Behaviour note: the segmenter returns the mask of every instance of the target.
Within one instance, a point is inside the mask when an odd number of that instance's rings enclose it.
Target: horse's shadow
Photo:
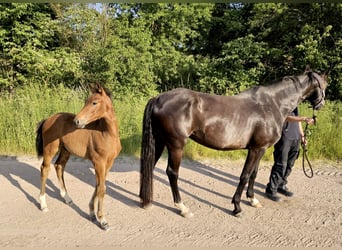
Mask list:
[[[40,191],[40,173],[37,169],[30,165],[22,162],[18,160],[17,156],[0,156],[1,159],[0,164],[0,174],[6,178],[10,183],[24,194],[28,201],[29,201],[35,206],[39,209],[40,205],[36,198],[34,197],[21,186],[17,179],[21,179],[29,183],[35,187]],[[47,180],[46,194],[54,198],[58,198],[58,188],[54,185],[52,181]],[[38,191],[37,193],[37,199],[38,197]]]
[[[26,199],[38,209],[40,209],[39,197],[40,183],[40,171],[35,167],[21,161],[15,156],[0,156],[0,175],[4,176],[10,183],[25,195]],[[65,172],[95,188],[95,176],[92,170],[93,167],[90,161],[82,160],[81,165],[79,161],[71,160],[66,165]],[[107,190],[106,195],[110,196],[115,199],[129,206],[138,206],[138,201],[131,199],[127,196],[137,196],[137,195],[107,180],[106,182]],[[63,199],[59,193],[59,187],[57,186],[48,177],[46,184],[46,194],[48,199],[56,199],[64,203]],[[34,186],[37,190],[37,194],[33,195],[22,187],[18,180],[18,178]],[[89,214],[82,210],[76,203],[72,202],[69,206],[79,214],[83,218],[89,219]],[[52,165],[49,175],[56,174]],[[68,181],[65,177],[66,186],[68,187]],[[89,202],[91,197],[92,193],[89,193]],[[124,171],[122,168],[120,171]],[[123,193],[127,194],[127,195],[121,194]]]
[[[64,171],[83,182],[95,188],[96,181],[95,179],[94,168],[91,162],[87,160],[81,160],[81,165],[83,166],[78,166],[80,161],[71,159],[67,164],[67,165]],[[114,199],[128,206],[137,206],[138,202],[138,195],[108,180],[107,176],[106,183],[106,196],[112,197]],[[129,172],[136,171],[135,166],[127,167],[126,168],[122,167],[120,163],[120,159],[116,159],[112,168],[109,172]],[[89,194],[89,202],[90,200],[91,194]],[[129,197],[135,197],[133,199]],[[67,186],[67,179],[66,184]]]
[[[201,162],[188,159],[183,159],[181,166],[182,167],[208,177],[232,186],[237,188],[240,180],[240,177],[229,173],[229,166],[227,166],[227,171],[223,171],[219,169],[206,164],[201,163]],[[184,193],[193,198],[204,204],[214,207],[226,213],[233,215],[233,211],[229,210],[225,207],[221,207],[216,204],[198,196],[193,194],[181,187],[181,183],[179,183],[179,189],[181,193]],[[213,194],[217,196],[221,197],[231,202],[232,196],[225,195],[203,185],[199,185],[186,179],[187,178],[179,177],[179,182],[185,183],[194,187]],[[254,192],[259,195],[264,196],[264,193],[259,190],[260,189],[265,189],[265,185],[255,181],[254,187]],[[155,175],[156,180],[170,187],[168,180]],[[166,175],[164,170],[158,168],[154,168],[157,173]],[[242,199],[241,202],[245,204],[245,205],[249,204],[246,200]],[[241,166],[241,172],[243,167]],[[256,186],[258,189],[255,188]]]
[[[0,174],[4,176],[11,184],[23,193],[29,202],[40,210],[40,205],[37,198],[38,198],[40,187],[40,173],[39,169],[18,160],[17,157],[0,156]],[[182,167],[208,177],[225,183],[234,187],[237,187],[240,178],[239,177],[229,173],[229,166],[227,166],[227,171],[223,171],[215,167],[196,161],[187,159],[182,161]],[[67,164],[65,171],[72,176],[89,185],[95,188],[95,177],[93,167],[90,161],[84,160],[79,161],[72,158]],[[136,207],[140,206],[138,193],[132,192],[106,179],[106,195],[130,207]],[[180,192],[186,194],[204,204],[214,207],[227,213],[233,213],[225,207],[222,207],[206,199],[192,193],[181,187],[182,182],[194,187],[223,198],[229,201],[233,197],[222,194],[215,190],[193,182],[183,177],[179,177]],[[130,172],[139,171],[139,158],[135,157],[130,159],[130,164],[121,164],[120,159],[117,159],[110,172]],[[48,177],[46,187],[46,193],[49,197],[64,202],[59,193],[59,189]],[[155,175],[155,180],[169,187],[170,185],[165,172],[162,168],[155,167],[155,172],[159,175]],[[37,188],[37,195],[35,197],[24,189],[17,180],[19,178],[23,180]],[[89,214],[84,211],[73,202],[69,206],[84,218],[89,219]],[[164,209],[174,212],[178,211],[173,207],[158,202],[153,200],[153,204]],[[265,185],[255,182],[255,186],[264,189]],[[255,193],[262,195],[264,194],[255,188]],[[49,175],[56,174],[53,168]],[[68,179],[65,184],[68,186]],[[91,194],[88,196],[90,201]],[[246,203],[243,199],[241,202]]]
[[[230,168],[233,167],[235,168],[238,167],[242,173],[243,167],[243,165],[239,166],[228,166],[230,165],[225,166],[225,171],[223,171],[219,169],[206,164],[204,164],[200,162],[187,159],[186,162],[190,162],[190,164],[184,164],[184,167],[188,169],[210,177],[216,179],[216,180],[224,182],[234,187],[237,187],[240,181],[240,177],[229,173]],[[256,181],[254,185],[254,188],[256,187],[260,189],[265,189],[266,187],[265,185]],[[256,189],[254,189],[255,193],[261,195],[264,193]]]

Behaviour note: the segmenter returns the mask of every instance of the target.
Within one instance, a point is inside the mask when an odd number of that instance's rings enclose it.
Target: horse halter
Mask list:
[[[320,89],[322,89],[323,81],[323,80],[320,75],[315,72],[312,72],[312,76],[318,81],[318,85]]]
[[[312,77],[316,79],[318,83],[319,91],[319,95],[313,100],[312,101],[312,105],[314,110],[318,110],[319,109],[323,106],[324,102],[325,94],[325,90],[321,87],[324,85],[323,80],[321,76],[315,72],[312,72]]]

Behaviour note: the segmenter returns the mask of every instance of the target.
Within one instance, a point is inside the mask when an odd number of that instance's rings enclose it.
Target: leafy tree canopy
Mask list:
[[[53,86],[61,84],[74,88],[84,87],[87,83],[97,81],[105,84],[120,98],[128,95],[141,96],[150,96],[158,92],[181,86],[202,91],[226,95],[235,94],[254,85],[264,84],[281,76],[301,73],[307,64],[318,70],[325,70],[332,66],[327,94],[329,100],[342,100],[342,73],[341,68],[342,34],[342,4],[336,3],[221,3],[189,4],[173,3],[113,4],[105,3],[96,5],[76,3],[2,3],[0,7],[0,91],[10,90],[32,82],[43,83]]]

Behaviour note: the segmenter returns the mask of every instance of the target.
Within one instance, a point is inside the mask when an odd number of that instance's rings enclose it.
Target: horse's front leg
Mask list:
[[[180,195],[178,185],[178,181],[179,169],[182,156],[182,149],[176,150],[169,150],[168,165],[166,171],[170,184],[172,192],[175,207],[179,209],[180,209],[180,213],[183,217],[188,218],[193,216],[192,212],[190,211],[188,207],[185,206],[181,200],[181,196]]]
[[[96,180],[96,185],[95,190],[89,205],[90,211],[90,216],[92,221],[94,222],[96,221],[95,210],[95,206],[97,203],[97,220],[98,220],[100,225],[99,225],[101,229],[105,230],[109,230],[109,225],[104,216],[103,206],[104,198],[106,191],[106,184],[105,186],[106,178],[107,174],[112,165],[112,161],[111,160],[111,164],[96,164],[95,166]]]
[[[98,222],[97,221],[97,219],[95,213],[95,204],[98,202],[97,197],[97,193],[98,181],[96,181],[96,184],[95,189],[89,204],[90,218],[90,220],[94,223]]]
[[[247,157],[240,177],[240,181],[238,185],[237,189],[233,197],[232,202],[234,204],[234,208],[233,213],[236,215],[240,213],[242,211],[240,205],[241,198],[244,188],[251,176],[259,162],[265,151],[265,149],[250,149],[249,148]],[[254,192],[252,191],[252,197],[254,196]],[[251,184],[254,185],[254,179]],[[253,186],[249,189],[253,190]],[[255,178],[256,176],[257,170],[255,173]]]

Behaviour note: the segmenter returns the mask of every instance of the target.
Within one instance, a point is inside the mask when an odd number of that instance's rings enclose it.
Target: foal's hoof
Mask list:
[[[194,215],[192,212],[188,211],[184,212],[179,213],[182,215],[180,216],[183,216],[185,218],[192,218]]]
[[[63,196],[63,194],[61,195],[63,198],[65,203],[67,204],[71,204],[72,202],[72,200],[66,192]]]
[[[66,199],[65,202],[67,205],[70,205],[74,202],[70,199]]]
[[[102,223],[100,223],[100,228],[105,231],[108,231],[110,228],[108,223],[106,222]]]
[[[45,213],[49,211],[49,210],[46,206],[45,208],[41,208],[41,211]]]
[[[97,221],[97,219],[95,215],[90,215],[90,218],[91,222],[96,223]]]

